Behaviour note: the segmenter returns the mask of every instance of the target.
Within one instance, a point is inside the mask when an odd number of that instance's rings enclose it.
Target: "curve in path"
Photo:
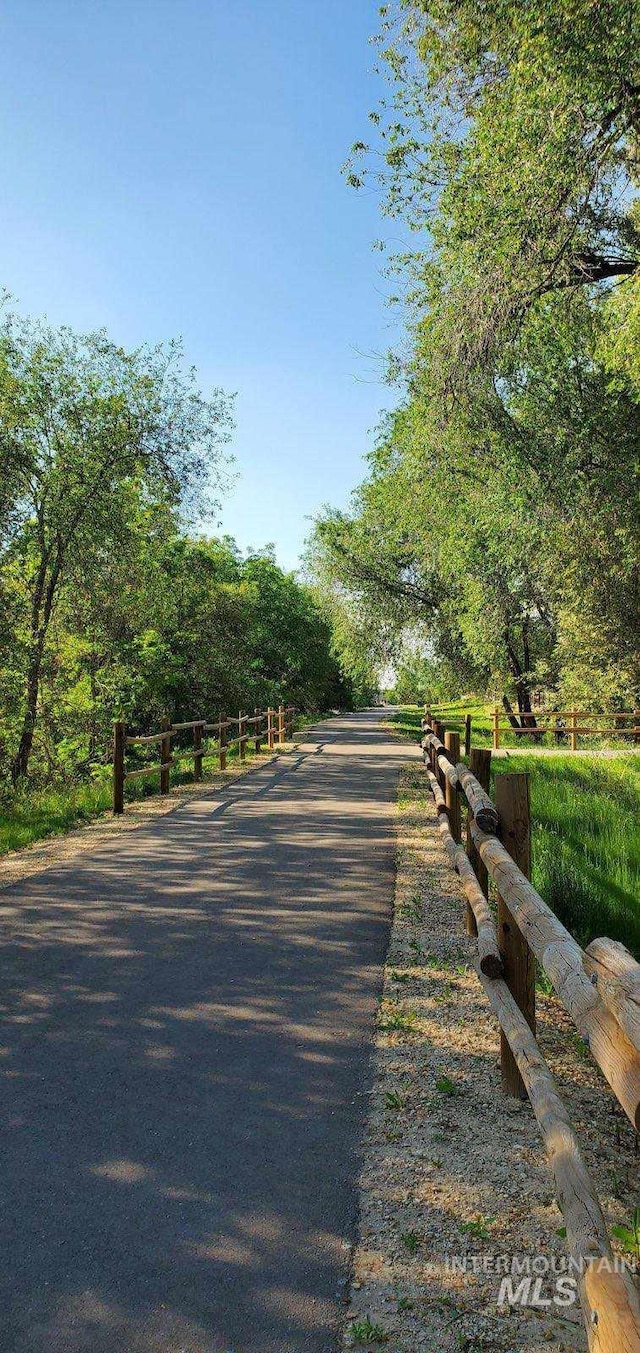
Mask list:
[[[1,1195],[0,1344],[5,1353],[328,1353],[337,1346],[340,1305],[355,1228],[357,1161],[369,1083],[371,1037],[387,942],[394,883],[393,804],[397,775],[408,750],[389,738],[376,711],[328,722],[307,733],[298,752],[261,767],[227,788],[207,792],[124,838],[114,838],[88,854],[17,884],[2,893],[0,1114],[3,1128]]]

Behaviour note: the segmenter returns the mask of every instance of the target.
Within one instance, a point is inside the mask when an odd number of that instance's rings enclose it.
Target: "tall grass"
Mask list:
[[[530,775],[532,826],[533,882],[539,893],[583,946],[595,937],[605,935],[623,942],[640,960],[640,754],[599,758],[567,753],[541,755],[533,751],[527,754],[495,756],[492,761],[492,776],[509,771],[528,771]],[[420,711],[406,708],[395,717],[398,728],[413,736],[419,736]],[[473,745],[482,745],[474,726]],[[450,728],[456,725],[448,715],[443,720]]]
[[[37,789],[24,789],[6,797],[0,803],[0,854],[25,847],[42,838],[68,831],[73,827],[91,820],[108,808],[111,801],[111,777],[102,776],[80,783],[68,783]]]
[[[620,940],[640,959],[640,755],[598,760],[569,754],[543,757],[532,754],[493,759],[494,776],[508,770],[529,771],[532,817],[533,881],[540,894],[583,946],[599,934]]]

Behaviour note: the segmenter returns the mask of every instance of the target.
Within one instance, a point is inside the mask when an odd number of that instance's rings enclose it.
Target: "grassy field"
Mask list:
[[[640,959],[640,753],[599,758],[561,752],[552,755],[532,753],[492,757],[492,775],[515,770],[531,773],[533,882],[542,896],[583,946],[596,936],[605,935],[622,941]],[[420,710],[404,709],[395,718],[400,729],[415,738],[419,734]],[[458,726],[454,717],[441,720],[451,727]],[[488,745],[473,734],[472,745]]]
[[[475,747],[492,747],[493,731],[493,708],[489,703],[475,702],[459,702],[454,704],[434,706],[434,715],[449,728],[464,732],[465,715],[470,714],[472,721],[472,740]],[[618,737],[611,731],[601,736],[578,737],[578,750],[624,749],[633,750],[633,744],[630,737]],[[525,749],[534,745],[533,737],[515,734],[505,722],[500,724],[500,746],[508,748],[521,747]],[[548,750],[568,748],[568,733],[558,745],[555,733],[545,733],[538,745]],[[417,714],[417,706],[412,713]]]

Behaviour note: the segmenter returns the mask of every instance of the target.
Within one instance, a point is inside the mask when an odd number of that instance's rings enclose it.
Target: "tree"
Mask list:
[[[637,358],[640,306],[640,242],[636,188],[640,118],[640,10],[626,0],[536,0],[524,6],[515,0],[404,0],[385,9],[381,45],[393,87],[392,102],[373,116],[379,130],[385,210],[406,220],[418,244],[394,260],[409,298],[409,351],[390,368],[405,388],[400,410],[386,422],[350,515],[331,514],[318,524],[317,538],[325,569],[365,607],[383,630],[415,624],[428,652],[451,664],[457,678],[502,691],[508,709],[515,698],[521,720],[531,724],[531,690],[538,683],[594,701],[636,701],[640,687],[640,518],[640,369]],[[355,157],[367,157],[369,147],[358,143]],[[351,182],[363,182],[351,165]]]
[[[613,278],[633,277],[640,265],[640,240],[635,202],[640,124],[640,11],[635,0],[535,0],[528,5],[516,0],[401,0],[400,5],[385,5],[379,44],[392,87],[391,101],[372,117],[380,132],[378,178],[386,193],[386,211],[404,218],[422,236],[420,247],[399,259],[402,271],[409,264],[418,314],[427,302],[438,322],[443,378],[454,381],[489,359],[492,350],[518,331],[523,315],[545,294],[605,285]],[[350,180],[358,186],[367,171],[349,164]],[[360,141],[354,148],[356,161],[365,160],[369,147]]]
[[[128,545],[141,503],[191,507],[203,504],[222,469],[230,416],[229,400],[218,390],[208,401],[199,393],[193,371],[184,371],[179,345],[127,352],[111,342],[103,332],[83,336],[8,317],[0,330],[0,403],[2,456],[6,485],[3,517],[2,560],[5,576],[21,576],[25,583],[27,610],[21,641],[25,656],[20,735],[10,771],[14,782],[27,773],[33,742],[45,646],[59,591],[69,576],[109,565]]]

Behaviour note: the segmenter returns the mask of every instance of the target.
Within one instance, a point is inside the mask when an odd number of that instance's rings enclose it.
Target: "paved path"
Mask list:
[[[115,837],[88,854],[2,892],[1,1010],[0,1349],[8,1353],[329,1353],[336,1348],[340,1301],[355,1224],[357,1159],[369,1084],[369,1053],[393,895],[393,809],[398,767],[407,754],[379,725],[380,713],[365,713],[320,725],[297,752],[265,766],[225,789],[210,791],[124,838]]]

